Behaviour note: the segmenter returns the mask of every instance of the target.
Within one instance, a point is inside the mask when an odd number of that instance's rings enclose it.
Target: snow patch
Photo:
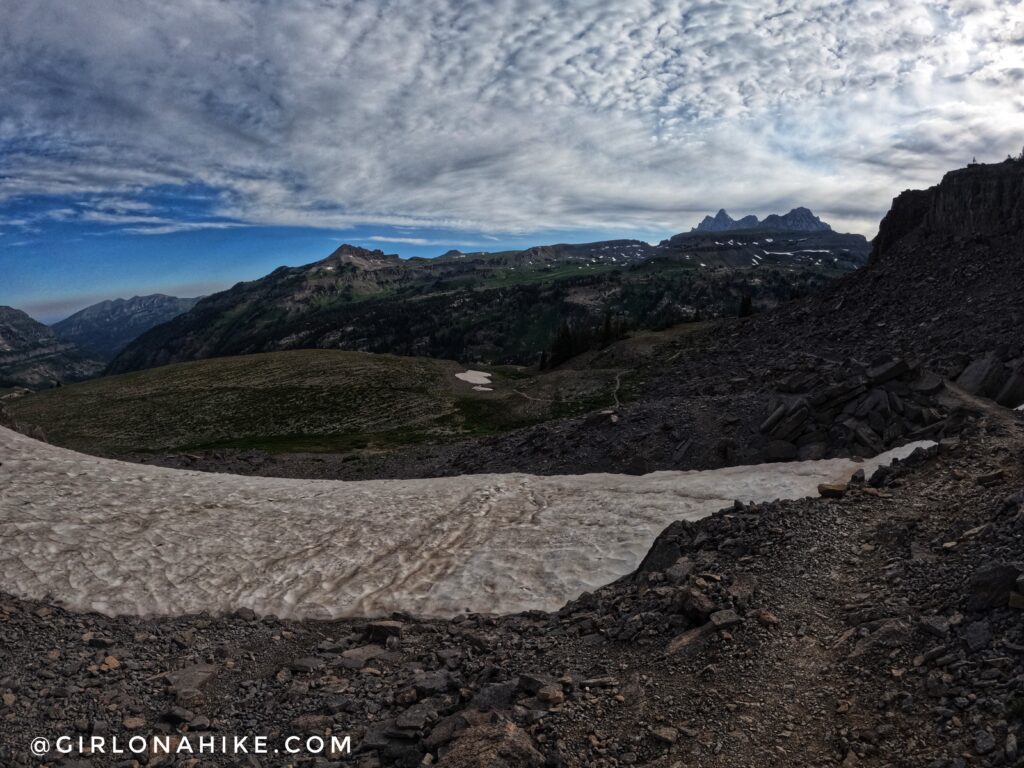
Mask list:
[[[608,474],[561,476],[498,474],[426,479],[348,482],[234,476],[133,464],[79,454],[0,428],[0,590],[28,599],[51,598],[74,610],[139,615],[231,612],[241,607],[292,618],[384,615],[395,610],[446,617],[463,611],[502,612],[560,608],[566,601],[635,570],[660,531],[676,519],[697,520],[731,504],[734,499],[762,501],[814,496],[819,483],[846,481],[858,467],[870,475],[876,467],[931,443],[914,443],[864,462],[839,459],[631,476]]]
[[[468,383],[478,385],[489,385],[492,383],[491,379],[492,375],[491,373],[473,370],[466,370],[468,371],[454,374],[456,378]]]

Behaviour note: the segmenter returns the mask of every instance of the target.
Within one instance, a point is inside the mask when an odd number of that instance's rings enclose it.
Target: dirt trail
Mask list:
[[[755,557],[745,564],[758,586],[758,602],[780,620],[775,630],[748,629],[740,642],[721,642],[692,663],[647,666],[663,699],[667,693],[683,703],[674,717],[698,726],[696,738],[679,742],[653,766],[783,766],[932,765],[929,749],[940,756],[947,734],[937,735],[933,710],[905,681],[916,673],[907,645],[935,646],[937,640],[908,631],[927,610],[920,593],[907,588],[916,571],[928,572],[940,556],[927,547],[950,536],[929,537],[925,532],[970,529],[968,510],[986,511],[1003,490],[987,491],[976,482],[979,458],[1019,455],[1024,447],[1024,423],[1014,412],[951,387],[950,396],[980,414],[983,444],[959,448],[883,491],[855,492],[841,500],[799,504],[789,520],[792,524],[767,556]],[[1010,487],[1024,481],[1024,471],[1011,461]]]

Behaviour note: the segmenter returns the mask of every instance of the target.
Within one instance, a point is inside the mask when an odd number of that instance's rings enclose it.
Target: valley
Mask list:
[[[75,346],[87,355],[108,362],[132,341],[144,332],[191,309],[199,298],[179,298],[157,294],[105,301],[88,307],[52,325],[52,329],[59,339]]]

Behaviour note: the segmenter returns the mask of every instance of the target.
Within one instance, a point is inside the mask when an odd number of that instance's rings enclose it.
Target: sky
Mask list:
[[[691,227],[707,213],[768,214],[806,205],[837,229],[873,236],[879,220],[899,191],[936,184],[944,172],[971,161],[998,161],[1024,147],[1024,0],[849,0],[603,0],[177,0],[173,3],[144,0],[0,0],[0,300],[49,323],[101,299],[157,292],[186,296],[209,293],[280,267],[315,261],[344,241],[409,256],[627,237],[655,241]]]

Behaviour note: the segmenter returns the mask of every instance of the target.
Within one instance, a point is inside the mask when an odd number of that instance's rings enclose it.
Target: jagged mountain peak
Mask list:
[[[723,207],[716,213],[714,217],[706,216],[693,231],[709,232],[726,231],[737,228],[738,222],[732,218]]]
[[[809,209],[805,207],[798,207],[781,216],[775,214],[767,216],[760,224],[761,228],[768,229],[776,229],[782,231],[807,232],[820,232],[831,231],[831,227],[820,219]]]
[[[399,254],[386,254],[380,249],[372,250],[346,243],[340,246],[326,258],[318,263],[322,265],[343,263],[366,269],[374,269],[387,266],[393,266],[400,262]]]
[[[723,208],[713,217],[707,216],[690,232],[722,232],[755,229],[764,229],[778,231],[803,232],[822,232],[831,231],[831,227],[822,221],[807,207],[797,207],[783,215],[771,214],[762,221],[754,215],[747,215],[735,221]]]

